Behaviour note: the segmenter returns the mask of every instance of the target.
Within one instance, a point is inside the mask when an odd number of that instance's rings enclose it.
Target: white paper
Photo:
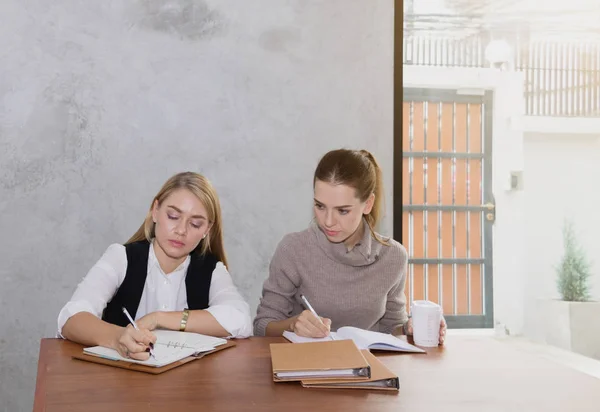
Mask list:
[[[292,332],[288,331],[284,331],[283,336],[289,340],[294,343],[318,342],[336,340],[336,332],[331,332],[329,336],[324,338],[313,338],[300,336]]]
[[[186,348],[178,348],[163,346],[155,346],[154,351],[155,357],[151,357],[145,361],[136,360],[122,357],[116,350],[99,346],[96,347],[84,348],[84,352],[90,354],[113,360],[123,361],[155,367],[161,367],[185,358],[196,353],[196,349]]]
[[[166,330],[155,330],[153,332],[157,338],[155,345],[155,349],[158,346],[163,346],[179,348],[189,348],[194,349],[198,352],[203,352],[212,350],[216,347],[227,343],[226,339],[195,333]]]
[[[84,352],[112,360],[118,360],[140,364],[155,367],[161,367],[193,355],[198,353],[210,351],[227,342],[225,339],[194,333],[165,330],[156,330],[152,332],[157,338],[153,350],[154,356],[145,361],[141,361],[123,357],[115,350],[99,346],[84,348]]]
[[[351,377],[355,376],[355,369],[341,369],[339,370],[330,370],[308,371],[275,372],[275,375],[279,378],[309,378],[332,377]]]
[[[335,332],[330,332],[330,337],[322,338],[311,338],[299,336],[293,332],[285,331],[282,335],[292,342],[297,343],[315,342],[333,340],[339,340],[348,339],[353,340],[356,345],[359,349],[395,351],[402,352],[414,352],[421,353],[425,351],[420,349],[390,334],[375,332],[353,327],[346,326],[339,329]]]

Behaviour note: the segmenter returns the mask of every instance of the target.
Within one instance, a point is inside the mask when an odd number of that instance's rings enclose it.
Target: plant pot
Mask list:
[[[535,331],[531,334],[535,340],[600,360],[600,302],[595,301],[587,302],[569,302],[556,299],[538,299],[537,303]]]

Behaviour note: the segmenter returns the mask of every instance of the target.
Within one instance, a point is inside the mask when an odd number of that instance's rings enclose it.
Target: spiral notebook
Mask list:
[[[74,355],[77,359],[130,369],[153,373],[159,373],[163,370],[167,370],[203,356],[235,345],[236,344],[225,339],[194,333],[163,330],[152,331],[157,338],[153,351],[155,356],[145,361],[141,361],[122,357],[116,350],[100,346],[83,348],[83,355]]]

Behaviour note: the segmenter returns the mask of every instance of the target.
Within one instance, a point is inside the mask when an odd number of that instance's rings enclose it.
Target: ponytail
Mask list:
[[[360,150],[360,152],[372,165],[375,175],[375,184],[372,192],[374,195],[374,202],[370,213],[365,217],[372,230],[377,230],[383,214],[384,195],[383,184],[383,178],[381,168],[373,155],[368,150]]]
[[[365,219],[374,238],[381,243],[387,245],[388,243],[375,233],[383,213],[384,196],[382,172],[374,156],[367,150],[356,150],[338,149],[326,153],[320,161],[315,171],[313,184],[318,180],[335,185],[342,184],[352,187],[356,190],[357,197],[363,202],[367,201],[371,195],[374,195],[374,203],[369,214],[365,215]]]

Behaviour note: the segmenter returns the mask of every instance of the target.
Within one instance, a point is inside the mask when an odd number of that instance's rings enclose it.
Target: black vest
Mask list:
[[[123,312],[122,307],[126,308],[131,315],[135,319],[138,308],[144,288],[148,270],[148,260],[150,243],[146,241],[140,241],[125,245],[128,265],[125,277],[121,285],[103,312],[102,319],[109,323],[124,327],[128,325],[129,321]],[[188,309],[193,310],[207,309],[208,305],[210,286],[213,272],[218,262],[217,258],[209,253],[202,255],[195,251],[190,254],[190,260],[185,279]]]

